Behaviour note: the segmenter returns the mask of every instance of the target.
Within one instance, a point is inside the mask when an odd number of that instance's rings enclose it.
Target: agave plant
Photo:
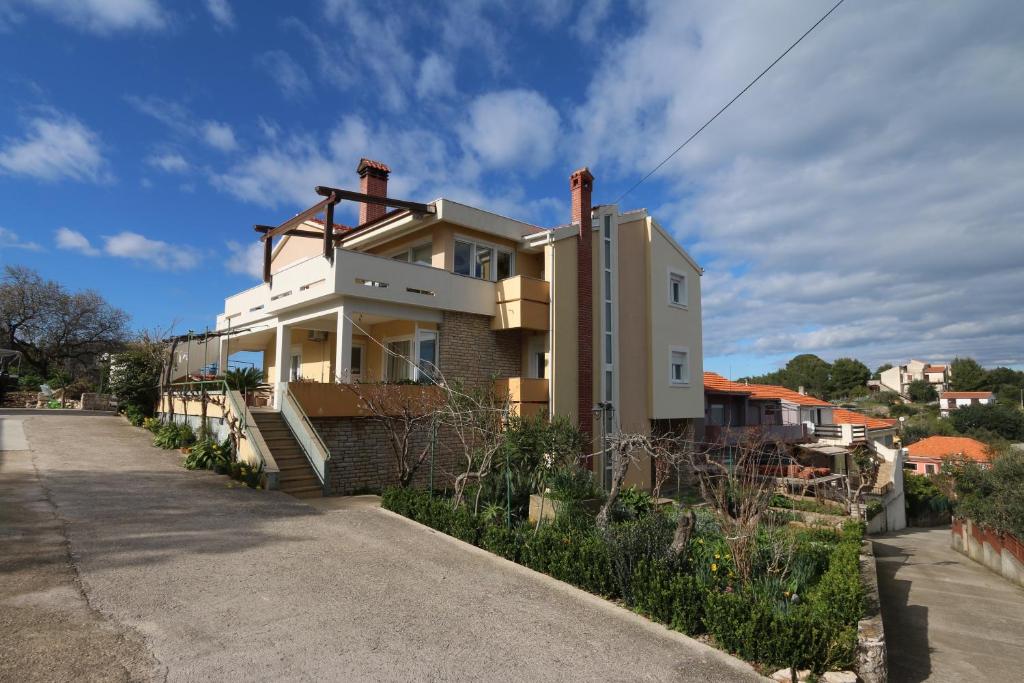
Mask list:
[[[229,370],[225,375],[225,381],[231,389],[245,393],[254,389],[263,381],[262,371],[250,366],[249,368],[235,369]]]

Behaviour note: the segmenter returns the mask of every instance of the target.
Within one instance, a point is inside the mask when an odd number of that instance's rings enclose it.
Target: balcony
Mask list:
[[[309,382],[290,382],[287,386],[309,418],[326,417],[368,417],[383,414],[399,414],[408,410],[421,411],[425,414],[439,407],[445,400],[444,392],[440,387],[429,385],[405,384],[363,384],[351,386],[342,384]],[[371,401],[377,410],[370,410],[365,404],[363,397]]]
[[[496,290],[501,284],[454,274],[445,270],[337,247],[333,264],[319,255],[294,264],[275,273],[270,284],[265,283],[225,299],[225,312],[217,318],[217,329],[236,328],[277,315],[282,312],[339,296],[492,316],[496,313]],[[527,314],[531,323],[535,316],[531,310]],[[544,324],[546,329],[546,303]]]
[[[524,276],[516,276],[496,282],[496,312],[490,328],[495,330],[522,329],[545,331],[549,329],[550,284],[546,281]]]
[[[796,443],[808,440],[809,436],[806,426],[802,424],[778,425],[764,425],[734,426],[706,425],[704,441],[710,443],[735,444],[746,441],[756,441],[762,439],[769,441],[779,441],[787,443]]]
[[[862,424],[832,424],[830,425],[816,425],[814,428],[814,436],[820,440],[840,442],[841,445],[850,445],[856,443],[864,443],[866,440],[866,426]]]
[[[523,417],[534,417],[538,415],[546,415],[548,408],[548,379],[534,378],[513,377],[495,380],[494,387],[496,395],[500,398],[508,397],[512,412]]]

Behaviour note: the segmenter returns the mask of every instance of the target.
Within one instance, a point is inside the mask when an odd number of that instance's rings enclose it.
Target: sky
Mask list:
[[[586,164],[595,175],[594,203],[614,203],[831,7],[832,1],[735,2],[516,0],[411,3],[331,0],[285,3],[230,0],[0,0],[0,265],[23,264],[74,289],[93,288],[130,313],[136,329],[211,328],[226,296],[258,283],[259,257],[252,224],[276,224],[316,201],[315,184],[357,188],[360,156],[391,165],[390,195],[424,202],[442,196],[548,227],[569,222],[569,173]],[[987,365],[1024,366],[1024,7],[1013,2],[849,0],[784,60],[654,176],[618,202],[622,211],[645,206],[702,265],[705,367],[733,377],[773,370],[797,353],[858,357],[872,367],[913,357],[937,362],[966,354]],[[338,221],[353,224],[354,207],[342,205]]]

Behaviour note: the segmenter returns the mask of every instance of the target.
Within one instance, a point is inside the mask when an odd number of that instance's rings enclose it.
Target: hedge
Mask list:
[[[707,555],[724,549],[715,539],[691,541],[693,566],[666,559],[662,543],[671,528],[658,513],[616,526],[605,535],[591,525],[505,526],[474,515],[463,506],[453,511],[450,499],[431,497],[428,493],[409,489],[389,489],[383,493],[382,504],[385,508],[595,594],[624,601],[631,608],[653,620],[691,636],[710,634],[721,648],[769,668],[796,666],[817,671],[854,668],[858,622],[864,611],[864,591],[860,581],[859,554],[864,525],[850,522],[841,532],[810,530],[798,533],[799,563],[816,572],[827,566],[804,596],[773,599],[755,586],[736,587],[719,572],[710,575],[700,567]]]

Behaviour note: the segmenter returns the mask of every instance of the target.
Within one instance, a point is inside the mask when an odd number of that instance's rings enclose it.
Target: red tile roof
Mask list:
[[[924,373],[938,373],[946,371],[946,365],[927,365],[924,369]]]
[[[869,429],[888,429],[893,427],[897,424],[897,420],[891,419],[878,418],[842,408],[835,408],[833,412],[834,424],[863,424]]]
[[[990,399],[994,397],[994,393],[987,391],[977,391],[973,392],[965,391],[963,392],[939,392],[940,399],[945,398],[988,398]]]
[[[974,439],[966,437],[932,436],[921,440],[907,447],[909,457],[939,459],[947,457],[962,456],[978,462],[990,462],[991,458],[987,445]]]
[[[342,233],[351,231],[354,228],[337,223],[333,223],[333,229],[335,233]],[[312,218],[307,221],[312,222],[321,225],[325,225],[325,220],[318,218]]]
[[[731,381],[716,373],[710,372],[704,372],[704,384],[705,390],[717,393],[730,393],[750,395],[752,391],[740,384]]]
[[[717,392],[747,394],[753,399],[766,400],[782,400],[800,405],[813,406],[832,407],[829,403],[811,396],[805,395],[781,386],[733,382],[715,373],[705,371],[704,376],[705,387]]]

